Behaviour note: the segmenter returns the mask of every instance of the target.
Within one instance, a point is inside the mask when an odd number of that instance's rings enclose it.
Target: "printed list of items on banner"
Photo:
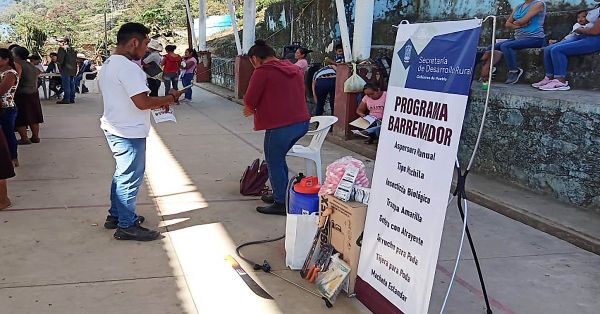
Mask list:
[[[481,24],[478,20],[458,21],[399,25],[395,46],[384,115],[382,123],[369,205],[362,244],[358,275],[365,285],[357,288],[357,297],[370,309],[378,313],[396,312],[419,314],[428,312],[449,194],[465,111],[472,79],[472,72]]]
[[[439,195],[448,195],[440,191],[449,189],[446,182],[450,179],[457,143],[464,112],[463,96],[419,91],[402,88],[392,87],[388,95],[388,104],[394,109],[386,111],[378,152],[378,163],[385,166],[376,167],[373,185],[374,197],[369,205],[370,215],[378,217],[375,221],[369,219],[367,228],[378,231],[370,239],[362,240],[368,243],[362,248],[371,247],[373,254],[360,257],[373,259],[367,263],[371,268],[362,270],[361,277],[369,282],[375,282],[374,287],[401,309],[414,309],[416,313],[422,311],[415,308],[428,303],[422,301],[426,297],[431,263],[436,264],[447,199]],[[422,299],[416,302],[407,302],[411,298]],[[450,112],[449,103],[453,105],[452,109],[457,112]],[[451,171],[439,171],[445,168]]]

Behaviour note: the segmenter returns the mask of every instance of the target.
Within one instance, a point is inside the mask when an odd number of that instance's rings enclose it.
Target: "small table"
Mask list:
[[[42,86],[44,93],[44,97],[46,100],[49,99],[49,82],[51,78],[56,77],[60,77],[60,74],[58,73],[43,73],[39,75],[39,78],[42,79]],[[46,88],[46,83],[48,83],[48,88]]]

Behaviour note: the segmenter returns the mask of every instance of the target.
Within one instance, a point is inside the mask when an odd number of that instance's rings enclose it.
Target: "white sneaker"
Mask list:
[[[546,91],[565,91],[570,90],[570,86],[568,84],[568,80],[564,83],[556,79],[553,79],[545,85],[544,85],[538,88],[541,90]]]
[[[531,84],[532,87],[536,88],[540,88],[540,87],[545,85],[549,83],[552,80],[549,77],[545,76],[544,79],[536,83]]]
[[[360,131],[362,130],[351,130],[352,133],[359,136],[367,138],[369,138],[368,134],[366,134],[364,130]]]

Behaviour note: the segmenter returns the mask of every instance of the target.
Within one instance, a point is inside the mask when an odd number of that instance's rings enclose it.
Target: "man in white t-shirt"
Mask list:
[[[182,93],[172,89],[168,95],[161,97],[152,97],[148,95],[149,90],[146,84],[146,75],[140,67],[130,60],[138,60],[143,57],[149,42],[149,29],[138,23],[126,23],[119,30],[117,36],[117,47],[115,53],[104,63],[99,75],[99,85],[103,97],[104,113],[101,119],[101,127],[105,134],[109,146],[116,162],[116,169],[112,180],[111,191],[111,207],[104,226],[108,229],[116,229],[114,237],[120,240],[152,241],[161,237],[159,232],[141,227],[145,217],[136,215],[136,198],[144,176],[145,164],[146,139],[150,129],[150,109],[166,108],[177,101]]]

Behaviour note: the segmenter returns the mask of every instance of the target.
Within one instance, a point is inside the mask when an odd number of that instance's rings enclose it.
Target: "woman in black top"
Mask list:
[[[37,80],[39,75],[39,70],[30,63],[26,61],[29,55],[29,51],[23,47],[15,47],[12,52],[15,59],[15,63],[20,64],[22,68],[21,76],[15,97],[15,103],[17,107],[17,112],[16,127],[20,136],[19,145],[26,145],[40,142],[39,131],[39,124],[44,122],[37,84]],[[29,127],[32,133],[31,139],[28,136],[27,127]]]

